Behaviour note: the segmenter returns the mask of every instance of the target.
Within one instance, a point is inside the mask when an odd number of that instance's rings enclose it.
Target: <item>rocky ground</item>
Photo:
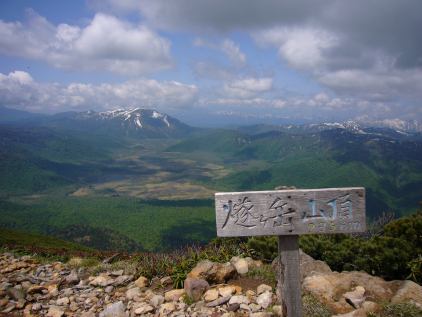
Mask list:
[[[282,316],[282,310],[273,287],[265,284],[242,286],[242,279],[238,279],[239,284],[233,283],[234,278],[244,276],[249,270],[263,266],[260,261],[235,257],[228,263],[215,263],[207,260],[199,262],[189,274],[184,283],[184,289],[172,289],[173,282],[171,277],[156,278],[149,280],[142,276],[129,275],[124,269],[91,274],[86,269],[59,262],[44,264],[39,263],[30,256],[19,257],[9,253],[2,253],[0,257],[0,316],[48,316],[52,317],[69,316],[101,317],[140,316],[208,316],[218,317],[239,316]],[[422,309],[422,287],[410,281],[398,281],[388,282],[361,272],[332,272],[324,262],[314,260],[303,253],[301,259],[303,290],[325,305],[335,316],[363,316],[380,310],[382,303],[410,302]]]

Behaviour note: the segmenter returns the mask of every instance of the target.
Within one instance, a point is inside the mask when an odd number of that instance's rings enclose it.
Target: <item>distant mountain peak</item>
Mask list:
[[[319,130],[336,129],[342,129],[355,133],[362,134],[366,134],[366,133],[358,122],[351,120],[346,120],[348,121],[338,122],[327,122],[316,124],[311,124],[310,126],[311,128],[315,128]]]
[[[148,125],[161,125],[164,127],[170,128],[172,124],[171,123],[172,119],[170,119],[168,115],[164,114],[152,109],[146,109],[138,107],[132,108],[119,108],[102,112],[98,112],[91,110],[79,113],[78,118],[83,119],[94,119],[106,121],[108,120],[112,121],[121,120],[123,125],[137,129],[143,129],[146,125],[146,121],[148,121]]]
[[[163,137],[168,138],[184,136],[195,129],[166,114],[153,109],[148,109],[137,107],[130,107],[126,108],[120,107],[115,109],[99,112],[91,110],[87,111],[66,113],[58,114],[52,117],[52,120],[46,122],[43,124],[65,127],[87,131],[92,131],[104,133],[108,133],[121,134],[129,136],[150,137]]]

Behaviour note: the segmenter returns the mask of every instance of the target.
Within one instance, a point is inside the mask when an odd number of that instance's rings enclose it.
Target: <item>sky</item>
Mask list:
[[[320,0],[79,0],[66,1],[3,0],[0,4],[0,105],[33,112],[51,113],[92,110],[99,111],[133,107],[150,108],[170,114],[190,124],[215,126],[248,123],[286,123],[352,120],[374,121],[387,119],[422,120],[422,0],[356,0],[352,1]]]

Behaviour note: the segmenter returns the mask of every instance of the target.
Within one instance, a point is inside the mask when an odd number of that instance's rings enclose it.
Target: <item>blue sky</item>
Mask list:
[[[166,112],[192,124],[215,125],[266,122],[275,123],[344,120],[352,119],[369,121],[422,119],[422,44],[418,34],[422,27],[422,3],[415,1],[376,0],[372,1],[296,0],[287,1],[269,0],[258,1],[246,0],[133,0],[23,1],[0,1],[0,105],[35,112],[53,113],[72,110],[81,111],[90,109],[101,111],[118,108],[136,107],[153,108]]]

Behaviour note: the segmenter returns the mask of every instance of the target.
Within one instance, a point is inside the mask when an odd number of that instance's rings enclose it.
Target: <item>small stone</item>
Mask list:
[[[268,285],[264,284],[262,284],[257,287],[257,295],[259,295],[267,291],[272,292],[272,287]]]
[[[212,280],[217,283],[224,283],[230,279],[235,277],[237,273],[237,272],[234,266],[229,262],[221,264],[222,263],[216,263],[215,266],[215,276]]]
[[[41,310],[42,309],[42,305],[39,303],[34,303],[31,308],[32,311],[36,312]]]
[[[242,295],[235,295],[231,297],[229,301],[229,305],[234,304],[239,304],[239,305],[243,303],[245,304],[249,304],[250,302],[248,298],[246,296]]]
[[[60,308],[56,306],[50,306],[49,310],[48,311],[46,316],[49,317],[60,317],[64,316],[64,311]]]
[[[223,297],[230,296],[236,292],[236,288],[234,286],[228,285],[230,286],[225,286],[218,288],[218,290],[219,294]]]
[[[110,285],[106,287],[104,291],[107,293],[111,293],[113,290],[115,288],[111,285]]]
[[[255,292],[251,290],[247,290],[245,293],[245,294],[251,302],[256,300],[256,294]]]
[[[249,305],[249,307],[251,311],[252,312],[256,312],[260,310],[261,308],[262,307],[258,304],[252,303]]]
[[[96,277],[92,280],[91,280],[89,284],[94,286],[98,286],[105,287],[109,285],[113,284],[114,280],[109,277],[110,276],[104,275],[103,274]]]
[[[68,297],[62,297],[64,298],[60,298],[56,300],[56,305],[62,306],[67,305],[71,302],[70,301]]]
[[[156,294],[150,289],[146,289],[144,293],[144,295],[145,299],[150,300],[151,300],[151,298]]]
[[[268,312],[256,312],[252,313],[248,316],[253,317],[271,317],[272,315],[272,313]]]
[[[237,315],[233,312],[229,312],[225,313],[222,315],[220,316],[223,317],[234,317]]]
[[[142,296],[141,295],[141,291],[139,287],[135,287],[126,291],[126,297],[128,300],[132,300],[136,297]]]
[[[184,289],[175,289],[170,291],[169,291],[165,293],[164,298],[165,296],[165,301],[169,302],[174,301],[178,301],[180,297],[181,297],[186,293]]]
[[[113,271],[111,273],[112,276],[117,276],[115,277],[123,275],[124,271],[123,269],[119,270]]]
[[[348,313],[334,315],[331,317],[367,317],[367,316],[366,312],[362,309],[356,309],[358,310],[354,310]]]
[[[160,307],[159,312],[160,316],[165,316],[172,312],[176,309],[176,306],[171,302],[167,303],[163,303]]]
[[[167,276],[160,279],[160,284],[163,286],[167,286],[172,284],[173,282],[172,278],[169,276]]]
[[[242,287],[237,285],[234,285],[235,289],[235,294],[238,295],[242,294]]]
[[[370,313],[376,313],[381,309],[379,305],[379,304],[376,303],[371,301],[366,301],[362,304],[362,308],[365,312]]]
[[[144,288],[149,286],[149,281],[146,277],[142,276],[141,276],[135,281],[135,285],[140,288]]]
[[[25,290],[21,288],[13,287],[7,289],[7,294],[13,299],[17,301],[20,300],[24,300],[26,296]]]
[[[268,307],[272,304],[272,293],[268,291],[265,292],[259,295],[256,301],[257,303],[265,309]]]
[[[113,283],[114,286],[118,286],[126,284],[132,280],[133,278],[133,276],[131,275],[121,275],[116,278]]]
[[[107,305],[106,307],[99,315],[99,317],[126,317],[125,310],[126,308],[122,301],[120,301]]]
[[[0,300],[0,307],[2,307],[6,306],[9,302],[7,299],[3,298],[1,299]]]
[[[353,291],[343,294],[344,299],[345,297],[346,302],[350,304],[353,308],[357,309],[361,307],[362,304],[365,300],[365,295],[364,297],[365,292],[365,288],[364,288],[361,286],[357,286]]]
[[[44,290],[46,290],[48,289],[44,286],[38,285],[34,285],[30,287],[29,287],[27,291],[28,294],[43,293]]]
[[[187,276],[189,277],[196,278],[202,278],[207,280],[210,271],[214,271],[215,263],[209,260],[203,260],[199,262],[198,262],[194,268],[189,272]]]
[[[13,304],[7,307],[7,308],[2,311],[2,313],[6,313],[6,314],[10,312],[16,308],[16,306],[17,305]]]
[[[249,268],[248,267],[248,262],[243,258],[241,258],[236,261],[232,262],[232,263],[236,270],[238,274],[243,275],[244,275],[248,272]]]
[[[416,304],[417,306],[422,307],[422,286],[412,281],[408,280],[406,280],[397,291],[393,298],[392,297],[391,301],[393,304],[405,302],[411,302]]]
[[[155,295],[150,299],[150,303],[153,307],[158,308],[163,302],[164,304],[164,300],[165,300],[163,296],[161,295]]]
[[[233,312],[238,310],[240,308],[240,304],[239,303],[235,303],[231,304],[229,303],[227,307],[228,312],[229,311],[233,311]]]
[[[55,297],[57,296],[59,292],[58,289],[58,285],[56,284],[52,284],[47,287],[48,292],[51,297]]]
[[[149,313],[154,311],[154,307],[151,306],[147,304],[143,304],[143,305],[135,309],[134,313],[137,315],[140,315]]]
[[[77,273],[76,270],[72,270],[70,274],[65,278],[65,281],[66,283],[71,285],[78,284],[80,279],[79,278]]]
[[[242,305],[241,303],[239,309],[246,311],[248,311],[248,312],[252,310],[250,309],[249,305],[245,304],[242,303]]]
[[[204,297],[205,302],[209,302],[213,301],[217,299],[219,295],[219,291],[216,289],[210,289],[205,292]]]
[[[230,294],[230,296],[222,297],[220,297],[213,301],[206,304],[208,305],[205,306],[210,307],[214,307],[222,305],[226,303],[230,300],[231,296]]]
[[[282,317],[283,315],[282,309],[281,305],[274,305],[273,307],[272,305],[272,310],[275,315],[275,316]]]
[[[198,301],[209,287],[209,285],[207,281],[202,279],[187,277],[184,283],[184,289],[187,295],[188,296],[194,301]]]

